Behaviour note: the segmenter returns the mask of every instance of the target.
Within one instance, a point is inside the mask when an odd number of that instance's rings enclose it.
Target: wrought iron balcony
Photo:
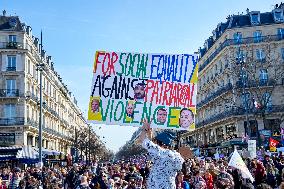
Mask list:
[[[222,87],[215,92],[213,93],[209,96],[199,103],[197,104],[197,108],[199,108],[206,104],[210,101],[224,93],[230,90],[232,90],[232,85],[233,84],[229,83],[228,84]]]
[[[39,127],[39,123],[38,122],[33,120],[34,119],[27,118],[27,123],[34,127],[38,128]]]
[[[239,88],[244,88],[242,87],[249,88],[263,86],[274,86],[276,83],[275,79],[260,79],[259,81],[253,80],[248,80],[244,81],[244,82],[240,80],[236,82],[236,87]]]
[[[17,42],[0,42],[0,48],[3,49],[23,49],[23,43]]]
[[[3,126],[19,125],[24,125],[24,117],[13,117],[11,118],[0,118],[0,125]]]
[[[63,138],[67,140],[70,140],[72,138],[59,132],[53,129],[45,127],[46,128],[43,128],[44,131],[49,133],[58,137]]]
[[[19,89],[0,89],[0,97],[19,97]]]
[[[10,67],[6,67],[6,71],[16,71],[16,67],[14,66]]]
[[[23,43],[17,42],[0,42],[0,49],[23,49],[24,47]]]
[[[237,41],[234,39],[227,39],[211,54],[207,60],[206,59],[202,65],[199,65],[199,72],[201,71],[215,58],[225,47],[233,45],[248,44],[254,43],[263,42],[277,41],[284,40],[284,37],[281,35],[272,35],[268,36],[261,36],[261,41],[255,39],[260,39],[259,37],[257,38],[253,37],[243,38],[241,40]]]
[[[46,127],[45,126],[43,123],[43,131],[44,131],[50,134],[63,138],[68,140],[72,137],[70,137],[59,132],[53,129]],[[38,128],[39,124],[39,122],[32,120],[34,119],[27,118],[27,123],[36,128]]]
[[[225,111],[218,114],[213,114],[215,115],[210,116],[203,120],[196,123],[196,127],[198,128],[215,122],[220,120],[234,116],[246,115],[246,109],[238,107],[235,107]],[[253,108],[255,107],[248,108],[247,113],[250,114],[259,114],[264,113],[266,114],[280,112],[284,112],[284,105],[273,105],[268,107],[264,110]]]

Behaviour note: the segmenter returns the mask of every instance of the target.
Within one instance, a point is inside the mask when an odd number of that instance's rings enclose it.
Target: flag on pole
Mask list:
[[[256,109],[260,109],[261,108],[261,104],[257,101],[254,99],[253,98],[254,105]]]
[[[270,138],[269,141],[270,151],[276,152],[274,151],[276,151],[276,147],[279,142],[279,141],[276,140],[272,138]]]
[[[271,137],[269,143],[270,147],[276,147],[279,142],[279,141],[276,140],[272,138]]]
[[[248,178],[252,181],[250,182],[254,182],[254,179],[248,169],[241,157],[236,149],[235,150],[230,160],[228,165],[235,168],[239,169],[241,171],[243,179],[244,178]]]

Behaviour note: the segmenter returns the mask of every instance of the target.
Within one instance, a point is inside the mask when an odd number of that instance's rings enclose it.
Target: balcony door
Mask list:
[[[6,118],[11,119],[15,117],[16,117],[16,108],[15,104],[6,104],[5,107],[4,111],[5,117]]]
[[[16,96],[16,80],[12,80],[8,79],[10,80],[6,80],[6,95],[9,96]]]
[[[7,71],[16,71],[16,63],[17,65],[16,61],[16,59],[17,61],[16,56],[12,55],[7,56],[8,58]]]

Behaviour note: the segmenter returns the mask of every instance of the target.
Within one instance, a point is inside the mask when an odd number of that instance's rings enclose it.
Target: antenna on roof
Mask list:
[[[3,10],[2,14],[3,12],[3,16],[6,16],[6,10]]]

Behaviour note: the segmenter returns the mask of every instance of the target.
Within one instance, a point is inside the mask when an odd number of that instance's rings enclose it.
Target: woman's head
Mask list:
[[[182,182],[184,179],[184,174],[180,171],[179,173],[178,171],[177,178],[178,182]]]

